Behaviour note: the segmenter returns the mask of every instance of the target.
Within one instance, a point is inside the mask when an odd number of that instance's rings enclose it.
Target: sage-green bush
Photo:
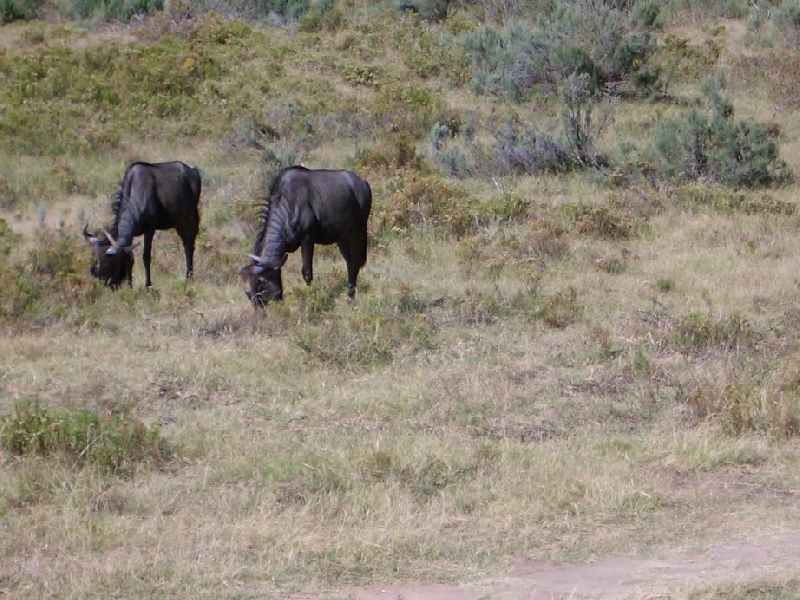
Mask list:
[[[780,158],[777,144],[759,123],[742,120],[735,120],[733,102],[721,93],[723,81],[711,79],[704,82],[700,107],[692,107],[682,118],[665,120],[657,125],[654,135],[655,164],[660,173],[667,178],[679,177],[691,180],[707,179],[736,187],[755,187],[787,182],[791,177],[791,172]]]

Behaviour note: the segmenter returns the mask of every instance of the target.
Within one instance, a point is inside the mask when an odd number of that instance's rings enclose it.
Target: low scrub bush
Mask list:
[[[18,20],[24,20],[34,18],[41,4],[41,0],[0,0],[0,25]]]
[[[401,233],[413,228],[426,228],[457,237],[461,237],[473,231],[476,226],[476,202],[462,190],[436,176],[423,175],[415,171],[400,171],[383,182],[384,189],[378,190],[385,199],[374,207],[371,217],[371,227],[378,236],[388,235],[392,232]]]
[[[734,214],[738,213],[751,214],[769,214],[790,216],[796,214],[796,204],[778,199],[767,193],[756,194],[709,187],[701,185],[681,186],[679,198],[682,205],[691,209],[710,209],[725,214]]]
[[[709,179],[716,182],[735,187],[755,187],[787,182],[791,177],[789,169],[780,158],[777,144],[759,123],[734,120],[734,108],[731,100],[720,93],[721,81],[708,80],[702,88],[704,105],[700,108],[693,108],[681,119],[670,119],[656,126],[653,145],[655,150],[657,168],[662,175],[669,178],[678,177],[693,180]]]
[[[135,15],[146,15],[163,9],[163,0],[70,0],[63,10],[66,17],[73,19],[92,19],[98,21],[127,21]]]
[[[408,131],[398,131],[380,140],[360,153],[354,164],[357,169],[371,170],[375,169],[383,171],[401,169],[420,171],[424,169],[423,157],[418,154],[413,136]]]
[[[390,131],[406,131],[416,139],[427,134],[440,115],[446,111],[442,99],[428,86],[404,83],[395,83],[381,86],[376,96],[366,108],[371,112],[377,122]]]
[[[157,425],[148,426],[128,415],[120,414],[106,416],[89,409],[66,410],[46,409],[33,399],[16,404],[14,414],[0,417],[0,444],[10,455],[25,456],[57,457],[79,467],[93,465],[108,473],[123,476],[131,474],[138,465],[145,463],[161,465],[171,457],[172,449],[161,436]]]
[[[532,174],[546,172],[561,172],[570,170],[576,166],[574,158],[565,143],[551,131],[543,131],[532,128],[516,120],[506,120],[503,124],[493,129],[492,133],[495,139],[493,155],[498,157],[498,165],[482,165],[485,169],[492,170],[499,167],[500,172],[512,174]]]
[[[658,62],[664,75],[664,86],[674,81],[693,80],[706,77],[709,72],[713,71],[719,60],[723,47],[718,40],[711,39],[701,45],[691,44],[689,39],[670,33],[664,36],[663,43],[654,59]]]

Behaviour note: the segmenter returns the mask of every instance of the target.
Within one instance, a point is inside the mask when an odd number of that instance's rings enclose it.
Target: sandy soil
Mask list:
[[[772,582],[788,580],[800,576],[800,532],[789,532],[748,539],[737,539],[723,545],[711,545],[702,553],[677,552],[667,558],[643,559],[624,557],[609,557],[585,565],[561,565],[549,563],[524,562],[516,565],[510,576],[466,585],[414,584],[385,586],[378,589],[361,589],[348,591],[345,597],[355,600],[475,600],[480,599],[525,600],[604,598],[682,598],[688,590],[725,584],[756,582],[767,577]]]

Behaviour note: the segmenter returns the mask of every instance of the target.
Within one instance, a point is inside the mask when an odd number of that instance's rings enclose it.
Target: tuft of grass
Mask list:
[[[296,343],[313,360],[327,366],[341,369],[370,367],[389,364],[400,349],[412,353],[432,349],[436,344],[436,327],[426,315],[408,311],[407,299],[400,298],[398,307],[372,302],[361,306],[360,311],[352,311],[333,319],[327,319],[315,324],[317,318],[298,327],[294,337]],[[306,302],[306,313],[309,306]]]
[[[747,318],[735,313],[725,318],[715,319],[712,315],[691,312],[680,319],[671,331],[670,342],[672,346],[685,353],[691,353],[713,348],[725,350],[734,350],[751,346],[757,341],[758,335],[753,326]]]
[[[551,294],[540,298],[534,314],[534,318],[539,321],[552,328],[562,329],[576,322],[579,318],[581,314],[581,308],[577,300],[577,291],[571,288],[568,292]]]

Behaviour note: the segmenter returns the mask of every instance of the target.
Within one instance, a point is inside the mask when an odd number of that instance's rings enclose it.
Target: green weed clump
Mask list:
[[[781,215],[790,216],[796,214],[796,204],[775,198],[772,194],[763,193],[756,195],[752,193],[745,193],[737,191],[710,188],[706,186],[691,185],[680,187],[680,203],[691,209],[701,208],[710,209],[728,215],[739,213],[751,215]]]
[[[81,409],[70,411],[44,408],[35,399],[17,403],[14,413],[0,418],[0,444],[10,455],[21,456],[59,457],[79,467],[93,465],[107,473],[120,476],[130,475],[139,464],[148,463],[158,466],[166,462],[172,456],[172,449],[161,436],[157,425],[148,426],[128,415],[120,414],[105,416],[93,410]]]

